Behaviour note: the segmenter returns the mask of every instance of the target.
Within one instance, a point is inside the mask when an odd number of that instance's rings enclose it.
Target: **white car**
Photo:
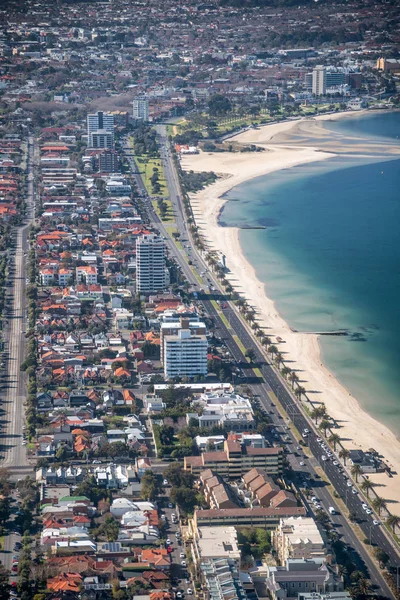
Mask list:
[[[365,503],[363,503],[362,506],[363,510],[364,510],[368,509],[368,505]]]
[[[357,489],[353,487],[352,489],[352,493],[355,494],[357,494]]]
[[[185,559],[185,553],[181,552],[180,554],[180,558],[183,559]]]
[[[372,515],[372,510],[368,508],[365,510],[366,514],[370,515],[371,513]]]
[[[186,567],[186,561],[184,560],[181,561],[181,566],[184,567]]]
[[[299,465],[301,466],[305,466],[305,463],[304,462],[300,462]]]
[[[322,461],[326,461],[327,459],[328,458],[324,455],[321,456]]]
[[[182,594],[179,590],[176,594],[176,598],[180,598],[178,599],[182,598]]]
[[[171,539],[169,538],[166,539],[166,544],[169,545],[173,544],[172,543]]]
[[[192,595],[193,594],[193,590],[190,588],[187,589],[187,594],[190,595]]]
[[[311,501],[314,502],[318,501],[317,500],[317,499],[314,495],[312,498],[311,496]]]
[[[164,521],[166,520],[166,517],[163,513],[161,516],[160,514],[160,519]]]
[[[163,480],[163,485],[166,486],[168,485],[168,480],[166,479]]]
[[[320,438],[316,438],[317,443],[321,443],[322,441],[322,439]]]
[[[373,524],[376,526],[380,525],[381,522],[377,520],[375,520],[374,519]]]
[[[335,460],[335,462],[334,460],[332,464],[335,466],[338,466],[339,464],[339,462]]]
[[[352,482],[351,481],[347,481],[347,487],[352,487]]]

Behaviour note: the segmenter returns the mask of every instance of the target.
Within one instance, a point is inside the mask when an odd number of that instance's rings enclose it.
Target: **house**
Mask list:
[[[97,267],[92,265],[82,266],[76,267],[76,281],[79,283],[83,283],[87,285],[98,284],[97,278],[98,276]]]
[[[385,470],[385,466],[383,462],[378,459],[374,452],[369,451],[365,452],[362,450],[355,449],[349,451],[349,460],[352,465],[359,465],[363,473],[371,473],[382,472]]]

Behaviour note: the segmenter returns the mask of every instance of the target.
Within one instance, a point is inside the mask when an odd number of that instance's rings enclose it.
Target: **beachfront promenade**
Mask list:
[[[205,296],[203,300],[206,310],[215,319],[218,324],[220,334],[224,339],[232,355],[237,362],[245,362],[245,358],[234,337],[236,333],[244,346],[254,346],[254,338],[233,307],[224,312],[230,323],[230,328],[226,327],[209,296]],[[259,383],[253,386],[253,390],[258,396],[266,409],[271,410],[270,400],[274,393],[278,396],[281,403],[288,408],[289,414],[295,401],[294,397],[288,392],[280,378],[271,367],[265,364],[260,368],[266,383]],[[191,258],[197,271],[197,277],[181,253],[176,247],[156,215],[152,215],[161,232],[165,234],[170,253],[174,256],[188,280],[194,284],[198,284],[199,278],[198,274],[206,267],[193,246],[190,251]],[[334,520],[342,529],[345,536],[345,541],[356,549],[365,561],[371,573],[372,580],[389,594],[387,587],[365,550],[342,515],[338,515]],[[179,199],[180,194],[173,166],[165,150],[164,165],[174,207],[177,226],[182,238],[188,236]],[[398,557],[385,536],[378,531],[368,530],[368,535],[373,535],[375,541],[388,551],[394,563],[398,562]],[[300,429],[309,424],[300,413],[294,415],[296,427]],[[327,495],[325,503],[335,504],[324,488],[316,490],[320,497]],[[304,469],[312,475],[314,472],[313,465],[319,464],[312,460],[309,466]],[[265,358],[257,348],[256,360],[264,362]],[[273,419],[279,427],[279,419],[275,411]],[[298,464],[294,464],[295,469],[300,471],[304,470]],[[318,459],[318,448],[312,447]],[[338,487],[340,492],[340,482],[336,481]],[[331,476],[335,481],[335,476],[332,472]],[[293,437],[292,444],[297,443]],[[351,502],[356,502],[352,497]],[[219,285],[214,281],[215,286]]]

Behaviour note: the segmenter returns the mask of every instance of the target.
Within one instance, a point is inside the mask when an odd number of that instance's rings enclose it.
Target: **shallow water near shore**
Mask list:
[[[240,241],[245,255],[254,267],[258,277],[265,285],[267,295],[275,301],[278,310],[290,326],[300,331],[326,331],[345,329],[349,331],[348,337],[320,337],[323,361],[371,415],[388,426],[396,435],[400,436],[400,370],[398,366],[400,351],[400,161],[392,158],[359,158],[340,156],[329,160],[280,171],[252,180],[233,189],[226,196],[236,201],[225,203],[219,222],[229,226],[265,226],[265,229],[245,229],[240,232]],[[368,141],[389,139],[393,142],[400,133],[400,113],[377,114],[326,123],[328,128],[345,135],[368,136]],[[316,400],[320,390],[314,390]]]

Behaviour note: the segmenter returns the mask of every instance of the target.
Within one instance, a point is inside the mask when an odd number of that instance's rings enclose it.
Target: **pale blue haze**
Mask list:
[[[347,338],[321,338],[323,360],[340,381],[356,396],[367,411],[386,424],[398,435],[400,428],[400,160],[350,158],[342,156],[326,161],[285,170],[247,182],[231,191],[220,219],[226,225],[264,225],[264,230],[241,230],[240,239],[244,253],[255,268],[258,276],[266,285],[267,295],[275,300],[278,309],[290,326],[302,331],[348,329],[352,335]],[[347,135],[362,135],[376,141],[379,148],[384,137],[394,142],[400,134],[400,113],[388,113],[328,123],[329,128]]]

